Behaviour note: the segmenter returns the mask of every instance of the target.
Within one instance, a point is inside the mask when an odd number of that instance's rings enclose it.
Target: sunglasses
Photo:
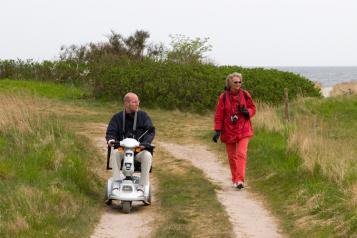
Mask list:
[[[232,83],[237,84],[241,84],[243,82],[239,81],[235,81]]]

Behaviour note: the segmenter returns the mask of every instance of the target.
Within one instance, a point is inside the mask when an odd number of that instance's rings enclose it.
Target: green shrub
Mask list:
[[[145,106],[155,106],[170,109],[182,109],[196,111],[212,110],[215,106],[219,95],[224,89],[226,76],[233,72],[239,72],[243,74],[244,83],[243,87],[251,93],[252,97],[256,100],[274,104],[282,104],[284,88],[288,89],[290,99],[295,99],[298,95],[305,96],[320,97],[320,91],[314,87],[314,83],[303,77],[292,73],[279,71],[274,69],[252,68],[244,68],[236,66],[216,66],[209,64],[195,63],[189,64],[175,63],[170,61],[156,62],[148,58],[137,60],[130,59],[126,57],[116,57],[112,55],[105,55],[88,62],[79,63],[72,60],[66,60],[53,62],[47,61],[40,63],[17,61],[0,61],[0,78],[29,79],[62,83],[85,86],[94,98],[103,98],[109,100],[120,100],[129,91],[137,93]]]
[[[148,106],[157,106],[169,109],[176,108],[200,111],[214,108],[218,96],[224,89],[226,76],[233,72],[242,72],[244,79],[244,88],[250,92],[254,99],[270,103],[277,104],[282,103],[284,88],[288,88],[290,99],[296,98],[297,95],[308,96],[320,96],[319,92],[311,81],[297,75],[290,73],[264,69],[260,68],[252,69],[243,68],[235,66],[224,66],[218,67],[213,65],[201,64],[177,64],[169,62],[154,62],[150,60],[144,60],[127,63],[124,67],[123,65],[111,68],[100,77],[93,79],[95,81],[99,81],[95,84],[103,87],[97,87],[94,93],[96,97],[111,99],[115,99],[122,98],[126,92],[131,91],[136,92],[139,96],[144,104]]]

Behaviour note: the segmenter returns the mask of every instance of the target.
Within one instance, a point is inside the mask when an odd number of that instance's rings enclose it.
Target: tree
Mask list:
[[[170,35],[171,41],[170,46],[173,48],[167,52],[167,59],[175,62],[182,63],[193,63],[198,62],[203,63],[204,58],[205,58],[204,54],[212,50],[212,46],[208,42],[209,38],[207,37],[203,39],[197,37],[194,39],[190,39],[190,38],[180,34]]]
[[[151,43],[147,48],[147,56],[155,61],[164,61],[168,58],[167,57],[168,50],[162,42],[160,43]]]
[[[143,56],[144,49],[146,48],[146,41],[150,36],[150,34],[146,31],[138,30],[140,31],[136,31],[132,36],[130,36],[124,41],[126,45],[129,55],[138,58],[142,58]]]

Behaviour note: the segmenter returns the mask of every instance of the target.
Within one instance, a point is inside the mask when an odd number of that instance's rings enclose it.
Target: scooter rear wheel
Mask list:
[[[129,213],[130,213],[132,206],[132,202],[128,201],[122,201],[122,206],[123,212],[128,214]]]
[[[112,200],[108,198],[108,190],[107,187],[104,195],[104,200],[106,205],[110,206],[112,204]]]

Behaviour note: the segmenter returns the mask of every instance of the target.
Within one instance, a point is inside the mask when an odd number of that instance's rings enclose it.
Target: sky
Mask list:
[[[0,59],[33,59],[39,61],[57,59],[61,45],[82,44],[105,41],[112,30],[125,36],[129,36],[137,30],[144,30],[150,33],[149,43],[161,42],[168,46],[170,42],[169,34],[182,34],[191,38],[198,37],[202,38],[209,37],[209,42],[212,46],[212,51],[207,53],[207,57],[218,65],[264,66],[357,66],[357,0],[189,0],[132,0],[128,1],[112,0],[6,0],[0,0]]]

